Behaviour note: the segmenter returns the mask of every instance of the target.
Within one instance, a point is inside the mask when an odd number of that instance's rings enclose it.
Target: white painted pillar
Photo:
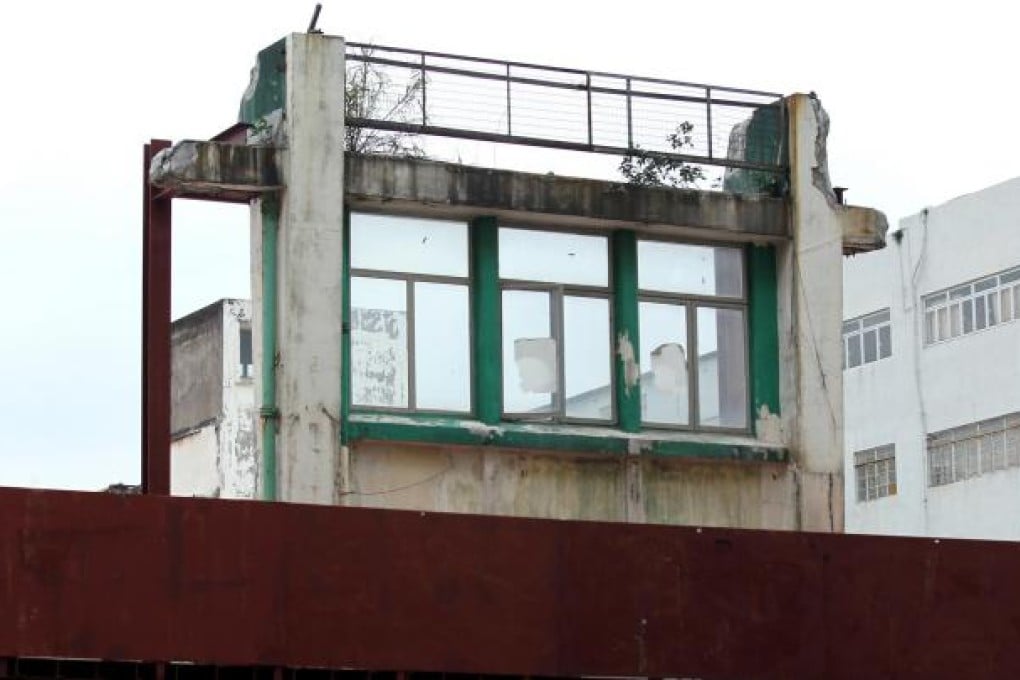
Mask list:
[[[842,206],[838,206],[829,182],[826,153],[828,117],[817,98],[800,94],[788,97],[792,242],[780,252],[780,318],[783,374],[781,388],[784,426],[797,470],[798,527],[804,531],[843,531],[843,399],[841,358],[842,286]]]
[[[285,149],[281,157],[285,189],[281,194],[278,252],[278,342],[277,403],[280,416],[277,452],[278,498],[283,501],[329,504],[337,503],[336,480],[340,454],[339,433],[341,373],[344,129],[344,39],[320,34],[292,34],[286,38]]]

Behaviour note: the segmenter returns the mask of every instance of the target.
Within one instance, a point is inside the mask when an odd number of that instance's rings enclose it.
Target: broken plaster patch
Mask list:
[[[755,425],[755,430],[758,440],[764,443],[780,445],[784,442],[784,435],[782,421],[778,415],[772,414],[767,404],[763,404],[758,408],[757,419]]]
[[[637,361],[633,345],[629,338],[628,331],[624,331],[618,334],[617,341],[617,353],[624,365],[624,382],[625,390],[628,394],[630,389],[637,387],[640,377],[640,368]]]

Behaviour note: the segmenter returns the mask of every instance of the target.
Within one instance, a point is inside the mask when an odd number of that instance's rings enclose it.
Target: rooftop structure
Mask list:
[[[350,44],[332,36],[294,34],[262,51],[241,107],[241,123],[210,142],[180,142],[158,153],[152,148],[149,233],[170,227],[151,218],[175,195],[252,202],[253,356],[260,415],[258,481],[262,498],[316,503],[557,518],[838,531],[842,528],[842,417],[838,342],[841,254],[883,245],[884,219],[879,212],[840,204],[828,184],[825,151],[828,117],[813,96],[779,98],[764,93]],[[486,168],[426,159],[425,137],[519,142],[539,155],[546,146],[622,156],[652,171],[623,182]],[[705,173],[680,173],[681,188],[658,186],[663,168],[679,171],[696,163],[726,169],[715,190],[699,189]],[[480,112],[496,98],[502,127],[488,133],[465,116],[467,100]],[[558,97],[572,101],[555,110],[579,129],[552,125],[553,106],[529,120],[525,103]],[[654,147],[650,140],[671,124],[682,136],[673,148]],[[581,409],[582,394],[601,401]],[[152,394],[164,388],[150,372]]]

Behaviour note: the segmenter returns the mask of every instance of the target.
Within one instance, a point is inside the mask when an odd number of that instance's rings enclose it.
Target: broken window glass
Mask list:
[[[544,291],[518,290],[504,290],[502,295],[503,361],[503,411],[509,414],[550,414],[556,410],[555,396],[558,379],[557,345],[552,335],[551,316],[551,293]]]
[[[642,301],[639,305],[639,335],[642,349],[641,360],[642,373],[640,383],[642,394],[642,420],[650,424],[681,426],[690,424],[689,373],[687,351],[688,341],[687,307],[683,305]]]
[[[609,421],[613,420],[612,341],[610,328],[608,239],[602,236],[508,228],[499,229],[499,272],[503,288],[503,412],[514,417]]]

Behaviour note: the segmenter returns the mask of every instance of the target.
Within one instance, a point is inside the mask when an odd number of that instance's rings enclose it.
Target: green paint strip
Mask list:
[[[772,415],[780,415],[780,371],[778,317],[778,286],[775,246],[752,245],[747,247],[748,287],[749,297],[750,357],[751,393],[754,418],[764,405]]]
[[[633,231],[621,230],[613,233],[612,244],[612,267],[613,295],[615,395],[619,430],[630,433],[639,432],[641,428],[641,394],[639,361],[640,347],[638,310],[637,238]]]
[[[479,217],[470,224],[471,248],[471,309],[473,329],[472,359],[474,370],[473,395],[473,410],[476,417],[484,424],[493,425],[500,421],[502,406],[502,354],[500,333],[501,325],[501,301],[498,268],[498,225],[495,217]]]
[[[463,421],[452,418],[419,415],[414,417],[398,416],[391,417],[356,413],[350,415],[346,430],[351,441],[361,440],[472,446],[489,446],[501,448],[625,455],[636,446],[642,455],[712,460],[783,463],[789,460],[788,450],[748,444],[717,443],[648,437],[633,438],[623,434],[586,433],[575,430],[558,432],[543,430],[533,425],[506,423],[498,427],[490,427],[476,421]]]

